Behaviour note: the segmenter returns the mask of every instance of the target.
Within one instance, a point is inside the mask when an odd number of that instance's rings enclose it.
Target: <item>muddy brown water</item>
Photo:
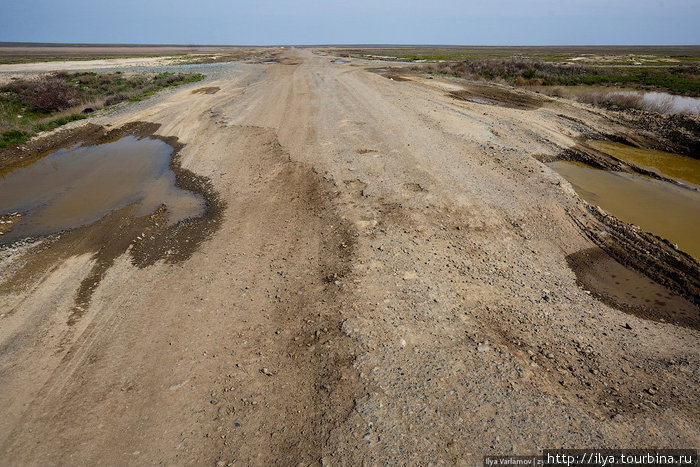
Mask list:
[[[656,150],[636,148],[625,144],[607,141],[601,141],[589,140],[587,144],[600,151],[619,159],[685,182],[700,186],[700,159],[694,158]]]
[[[663,181],[626,173],[600,170],[578,163],[557,161],[547,164],[568,180],[579,195],[588,202],[599,206],[616,217],[626,222],[637,225],[643,229],[677,244],[680,249],[700,260],[700,192]]]
[[[23,213],[21,220],[8,232],[0,238],[0,242],[6,244],[27,237],[41,236],[90,224],[102,218],[108,213],[133,203],[138,203],[135,215],[140,216],[151,214],[162,205],[167,206],[167,224],[174,224],[185,219],[202,215],[204,208],[204,200],[201,195],[175,187],[175,175],[169,166],[173,148],[162,140],[127,136],[116,141],[99,145],[61,149],[27,166],[13,170],[0,178],[0,215],[15,212]]]

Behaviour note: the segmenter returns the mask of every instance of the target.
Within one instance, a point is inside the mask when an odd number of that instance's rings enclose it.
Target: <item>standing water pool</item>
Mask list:
[[[148,215],[163,205],[167,207],[168,223],[173,224],[190,217],[199,217],[204,211],[204,201],[202,196],[175,186],[176,177],[170,166],[173,148],[159,139],[128,136],[116,141],[99,145],[61,149],[25,167],[19,168],[0,176],[0,215],[16,212],[22,213],[22,219],[0,239],[0,243],[9,243],[27,237],[46,235],[89,224],[98,220],[108,213],[132,203],[138,203],[136,216]]]
[[[597,205],[623,221],[637,225],[678,245],[680,249],[700,260],[700,192],[668,182],[626,173],[601,170],[577,163],[558,161],[548,165],[568,180],[579,195],[589,203]]]

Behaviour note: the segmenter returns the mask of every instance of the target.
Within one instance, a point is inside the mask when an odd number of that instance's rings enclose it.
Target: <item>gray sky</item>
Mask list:
[[[217,0],[0,0],[0,41],[123,43],[230,44],[451,44],[478,45],[623,44],[700,44],[700,0],[438,0],[428,1],[406,0],[324,0],[259,0],[255,1]]]

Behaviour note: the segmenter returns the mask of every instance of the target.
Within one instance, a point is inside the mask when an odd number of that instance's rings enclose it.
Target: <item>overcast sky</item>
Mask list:
[[[236,0],[0,0],[0,41],[52,42],[213,44],[453,44],[476,45],[623,44],[700,44],[700,0],[382,0],[299,0],[295,1],[277,0],[240,1]]]

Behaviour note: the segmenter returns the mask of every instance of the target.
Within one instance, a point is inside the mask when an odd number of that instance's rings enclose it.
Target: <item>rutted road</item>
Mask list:
[[[550,446],[697,447],[700,344],[697,330],[644,320],[606,306],[579,287],[565,257],[594,246],[572,218],[585,218],[586,207],[565,181],[531,156],[553,153],[574,144],[583,120],[588,128],[612,131],[605,116],[570,103],[544,101],[538,109],[513,109],[457,100],[448,93],[459,87],[450,80],[391,80],[354,63],[336,64],[310,50],[290,50],[279,65],[237,64],[234,76],[205,84],[220,89],[212,94],[184,90],[98,121],[116,128],[134,121],[159,123],[158,135],[179,138],[182,167],[207,178],[225,205],[222,223],[186,260],[136,267],[125,253],[106,271],[81,319],[68,325],[77,287],[92,265],[93,255],[81,254],[41,270],[20,288],[5,289],[0,302],[0,457],[2,465],[91,464],[262,465],[281,464],[475,464],[484,454],[531,453]],[[0,261],[4,275],[11,275],[31,253],[24,246]]]

